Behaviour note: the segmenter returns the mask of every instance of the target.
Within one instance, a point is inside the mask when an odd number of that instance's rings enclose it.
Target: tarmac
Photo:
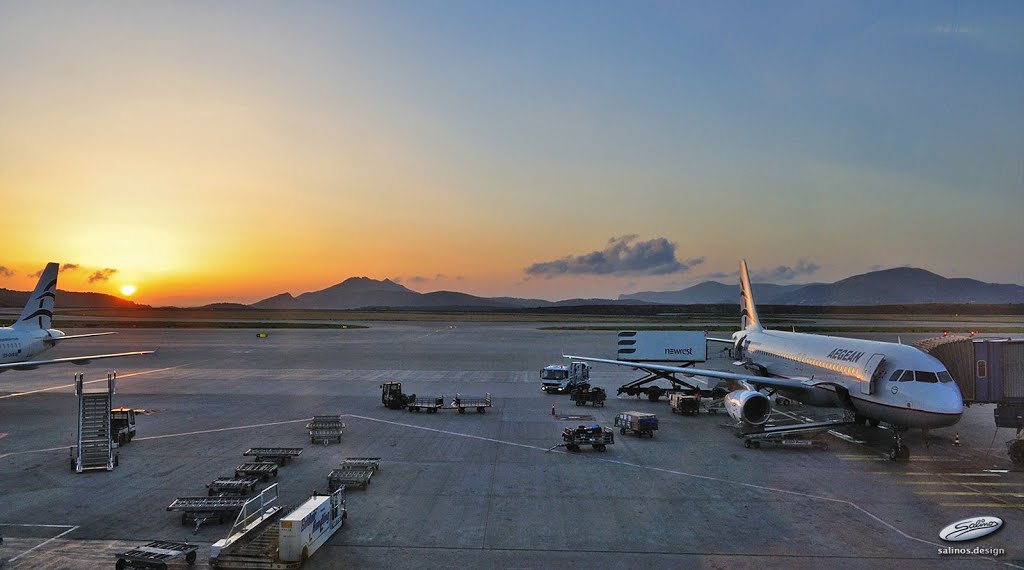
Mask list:
[[[315,490],[326,490],[326,475],[349,455],[381,457],[381,467],[367,489],[348,492],[349,517],[342,529],[306,563],[305,568],[546,568],[550,567],[655,568],[843,568],[1024,567],[1024,471],[1007,460],[1004,442],[1014,434],[994,426],[991,406],[973,406],[953,428],[906,434],[913,460],[896,464],[884,458],[893,436],[889,430],[854,425],[821,437],[829,449],[763,447],[746,450],[724,415],[671,415],[667,402],[615,396],[615,388],[643,374],[623,367],[595,365],[591,382],[610,393],[605,407],[576,407],[567,396],[542,393],[537,371],[568,353],[615,357],[615,331],[541,330],[545,323],[371,322],[362,330],[269,330],[267,338],[257,338],[257,330],[165,329],[116,329],[120,334],[68,343],[44,354],[51,357],[157,348],[153,356],[0,374],[0,566],[7,568],[112,568],[118,553],[153,540],[191,541],[200,545],[196,568],[206,568],[210,545],[225,536],[229,525],[204,525],[194,535],[167,506],[178,496],[205,495],[208,481],[232,473],[247,448],[258,446],[304,447],[302,456],[281,468],[277,480],[283,503],[298,505]],[[84,371],[88,389],[102,389],[112,366],[119,371],[114,405],[144,409],[134,441],[120,449],[119,466],[111,472],[74,473],[69,467],[69,448],[76,439],[77,400],[72,386],[73,372]],[[627,409],[657,413],[661,426],[653,439],[618,434],[606,452],[558,449],[562,427],[596,423],[611,426],[616,413]],[[382,407],[379,385],[388,379],[402,382],[406,394],[493,397],[487,413],[411,413]],[[938,538],[939,530],[955,521],[980,514],[1003,518],[1004,528],[987,538],[954,545]],[[342,414],[346,426],[341,444],[311,445],[304,424],[315,414]],[[791,423],[837,417],[837,410],[778,405],[772,422]],[[942,555],[947,546],[1005,550],[1004,554]],[[707,365],[726,370],[730,362],[719,353]],[[179,559],[170,568],[188,567]]]

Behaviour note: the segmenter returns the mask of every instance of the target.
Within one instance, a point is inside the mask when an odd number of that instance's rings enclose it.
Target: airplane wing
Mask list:
[[[156,351],[150,350],[148,351],[141,351],[94,355],[71,357],[67,357],[55,359],[15,362],[0,364],[0,372],[13,369],[16,370],[31,370],[43,365],[60,364],[74,364],[83,365],[95,360],[133,356],[139,356],[153,353]]]
[[[744,374],[704,369],[622,361],[570,355],[563,355],[563,357],[578,360],[625,366],[646,370],[653,370],[679,373],[690,376],[697,376],[727,380],[739,383],[750,389],[756,389],[761,386],[803,391],[820,384],[832,384],[826,381],[817,381],[810,378],[789,378],[765,377],[749,374]]]
[[[71,335],[67,335],[56,337],[48,338],[46,342],[51,342],[55,343],[59,341],[82,338],[109,335],[116,334],[116,332],[101,332],[97,333],[91,333]]]

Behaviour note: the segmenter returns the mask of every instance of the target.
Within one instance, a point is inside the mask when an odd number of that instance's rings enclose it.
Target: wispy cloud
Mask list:
[[[799,259],[795,266],[780,265],[774,268],[760,270],[755,272],[751,275],[751,279],[755,281],[786,281],[794,279],[800,276],[810,275],[818,271],[822,267],[818,264],[804,259]]]
[[[5,266],[0,266],[0,277],[8,278],[12,277],[16,274],[11,270]]]
[[[577,256],[568,256],[552,261],[534,263],[523,270],[529,276],[538,276],[549,278],[565,275],[663,275],[686,271],[704,261],[703,257],[680,261],[676,256],[677,245],[664,238],[657,238],[645,241],[636,241],[638,234],[610,238],[604,249]]]
[[[64,272],[67,271],[72,271],[80,269],[80,265],[75,263],[65,263],[60,267],[60,271]]]
[[[106,268],[97,271],[92,274],[88,278],[88,282],[91,283],[106,281],[119,270],[111,268]]]

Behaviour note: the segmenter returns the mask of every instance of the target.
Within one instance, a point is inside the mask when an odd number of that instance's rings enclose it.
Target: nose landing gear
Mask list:
[[[888,455],[889,459],[893,461],[908,461],[910,458],[910,450],[908,446],[903,445],[901,433],[907,429],[897,426],[892,426],[894,435],[894,444],[890,449]]]

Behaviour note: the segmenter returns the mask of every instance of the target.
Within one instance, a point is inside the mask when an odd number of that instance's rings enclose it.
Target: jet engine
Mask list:
[[[752,425],[762,425],[767,421],[771,411],[771,402],[769,397],[760,392],[752,390],[736,390],[728,394],[725,398],[725,407],[731,417],[737,421]]]

